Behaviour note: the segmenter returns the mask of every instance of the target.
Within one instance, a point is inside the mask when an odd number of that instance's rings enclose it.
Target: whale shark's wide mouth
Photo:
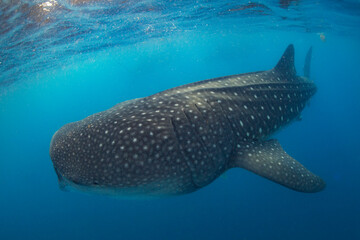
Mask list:
[[[98,187],[99,187],[98,184],[95,184],[88,186],[76,181],[70,180],[68,179],[60,173],[56,167],[54,167],[56,173],[58,178],[58,182],[60,190],[68,192],[69,191],[74,191],[79,190],[86,191],[91,188]]]
[[[68,183],[69,181],[62,176],[59,172],[56,167],[54,167],[56,174],[57,174],[59,187],[61,190],[65,191],[69,190],[67,189]]]

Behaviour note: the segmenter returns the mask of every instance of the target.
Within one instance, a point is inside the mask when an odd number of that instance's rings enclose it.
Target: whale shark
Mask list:
[[[130,100],[120,103],[109,109],[92,115],[82,120],[64,125],[53,135],[50,145],[50,154],[60,187],[64,190],[76,190],[118,196],[167,196],[191,193],[208,185],[230,168],[242,168],[296,191],[310,193],[318,192],[325,188],[325,182],[318,176],[311,172],[284,151],[279,142],[271,137],[274,133],[298,118],[309,100],[315,94],[317,87],[309,78],[310,70],[311,47],[307,55],[304,70],[305,76],[297,76],[294,64],[294,48],[291,43],[287,48],[274,68],[266,71],[261,71],[215,78],[188,84],[166,90],[147,97]]]

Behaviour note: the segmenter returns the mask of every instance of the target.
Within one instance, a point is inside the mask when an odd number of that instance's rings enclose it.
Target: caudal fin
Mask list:
[[[311,63],[312,51],[312,47],[310,47],[308,51],[305,59],[304,70],[304,76],[308,78],[310,78],[310,67]]]

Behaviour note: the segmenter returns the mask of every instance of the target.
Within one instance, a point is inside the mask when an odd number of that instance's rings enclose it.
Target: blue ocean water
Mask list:
[[[349,1],[164,1],[59,0],[41,1],[3,0],[0,6],[0,239],[245,239],[360,239],[360,156],[358,144],[360,109],[360,31],[360,2],[355,0]],[[233,74],[270,69],[274,66],[289,43],[295,44],[297,73],[302,74],[305,55],[308,48],[313,45],[311,76],[319,89],[302,115],[303,119],[284,129],[275,136],[289,154],[327,181],[327,188],[320,193],[308,194],[292,191],[242,169],[232,169],[206,187],[188,195],[156,199],[120,199],[77,192],[62,192],[58,187],[57,178],[49,156],[49,146],[52,135],[63,125],[111,107],[119,102],[152,94],[168,88],[200,80]]]

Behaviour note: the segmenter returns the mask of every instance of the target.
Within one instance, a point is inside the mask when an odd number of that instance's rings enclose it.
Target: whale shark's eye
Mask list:
[[[95,180],[94,182],[93,180],[93,185],[99,185],[99,182]]]

